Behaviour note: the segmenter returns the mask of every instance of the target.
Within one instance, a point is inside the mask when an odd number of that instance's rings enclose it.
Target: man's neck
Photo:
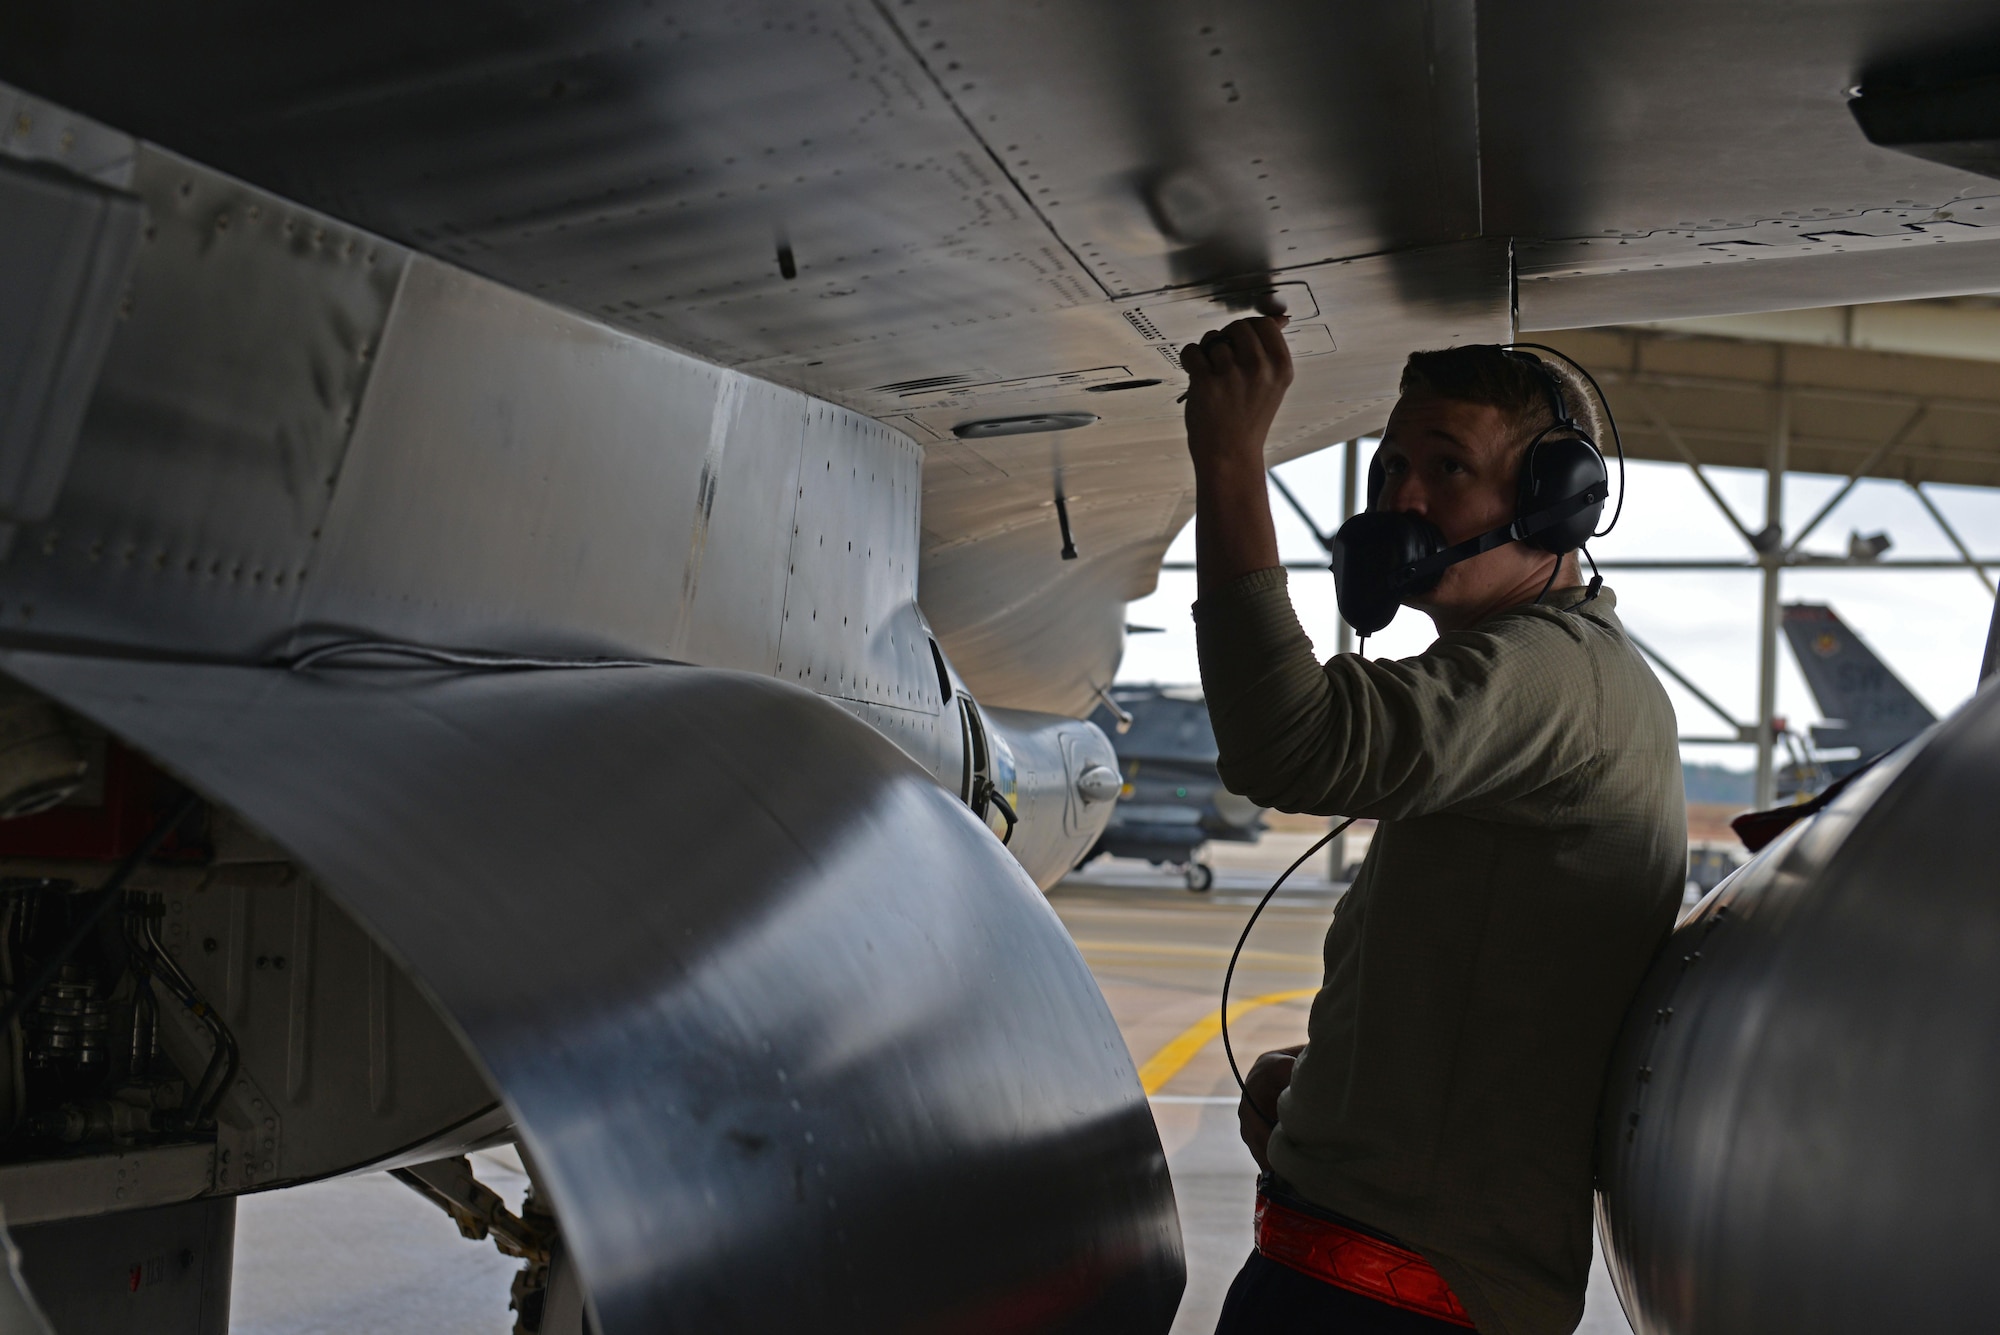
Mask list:
[[[1474,627],[1504,611],[1535,602],[1547,592],[1580,584],[1580,567],[1573,554],[1556,558],[1555,575],[1551,581],[1551,566],[1543,564],[1514,583],[1493,591],[1475,601],[1455,602],[1449,606],[1433,606],[1420,608],[1429,616],[1440,635]]]

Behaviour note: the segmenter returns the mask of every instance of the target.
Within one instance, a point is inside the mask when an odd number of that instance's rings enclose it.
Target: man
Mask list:
[[[1368,856],[1332,920],[1304,1048],[1262,1055],[1249,1074],[1240,1127],[1261,1169],[1258,1244],[1225,1302],[1220,1332],[1478,1330],[1489,1335],[1568,1335],[1580,1318],[1590,1258],[1594,1120],[1611,1045],[1642,974],[1671,927],[1685,879],[1685,812],[1674,716],[1659,684],[1622,632],[1611,590],[1582,588],[1575,558],[1513,541],[1447,569],[1433,590],[1405,599],[1434,621],[1439,639],[1419,657],[1389,663],[1343,654],[1320,665],[1289,604],[1267,498],[1263,444],[1292,377],[1281,316],[1240,320],[1182,352],[1191,383],[1186,418],[1197,483],[1198,641],[1203,681],[1227,786],[1271,808],[1379,820]],[[1555,420],[1545,371],[1487,345],[1411,355],[1377,455],[1384,481],[1374,507],[1424,517],[1454,544],[1514,519],[1520,463],[1530,441]],[[1568,417],[1591,424],[1594,407],[1567,371],[1557,373]]]

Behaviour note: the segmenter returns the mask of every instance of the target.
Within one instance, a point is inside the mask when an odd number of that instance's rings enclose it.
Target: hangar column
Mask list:
[[[1767,460],[1766,525],[1753,541],[1762,570],[1760,613],[1758,703],[1756,746],[1755,807],[1761,810],[1775,806],[1775,726],[1777,661],[1780,620],[1780,577],[1786,554],[1783,538],[1783,494],[1790,442],[1790,396],[1785,383],[1784,349],[1777,349],[1776,417]]]

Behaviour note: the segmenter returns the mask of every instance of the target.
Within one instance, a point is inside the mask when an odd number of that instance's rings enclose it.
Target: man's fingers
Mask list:
[[[1234,321],[1216,336],[1221,343],[1229,348],[1233,364],[1248,372],[1272,371],[1282,378],[1288,374],[1290,366],[1289,348],[1284,341],[1282,332],[1288,317],[1257,316]]]
[[[1274,318],[1267,318],[1244,322],[1251,325],[1266,357],[1281,374],[1289,371],[1291,364],[1289,346],[1283,336],[1283,330],[1290,318],[1282,315]]]
[[[1288,1086],[1296,1061],[1295,1055],[1287,1052],[1275,1051],[1260,1055],[1245,1078],[1245,1101],[1268,1117],[1274,1116],[1277,1098]]]
[[[1234,321],[1224,330],[1235,361],[1246,370],[1256,370],[1270,359],[1255,327],[1264,323],[1262,318]]]
[[[1212,330],[1203,335],[1200,346],[1206,354],[1211,368],[1219,374],[1241,361],[1234,355],[1229,328],[1221,330]]]
[[[1202,344],[1188,344],[1180,351],[1180,363],[1183,370],[1191,376],[1197,376],[1212,371]]]

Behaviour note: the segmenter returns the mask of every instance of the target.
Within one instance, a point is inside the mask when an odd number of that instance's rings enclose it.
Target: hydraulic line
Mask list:
[[[94,892],[72,932],[44,962],[31,981],[14,995],[0,1014],[0,1026],[10,1025],[19,1019],[58,975],[62,967],[87,938],[117,899],[124,885],[198,805],[200,799],[192,791],[182,797],[169,812],[116,868],[101,888]]]
[[[214,1046],[203,1075],[189,1094],[184,1120],[190,1130],[210,1123],[240,1068],[240,1049],[231,1031],[164,947],[154,930],[152,915],[144,916],[141,934],[145,954],[149,957],[154,972],[183,1005],[209,1030]]]

